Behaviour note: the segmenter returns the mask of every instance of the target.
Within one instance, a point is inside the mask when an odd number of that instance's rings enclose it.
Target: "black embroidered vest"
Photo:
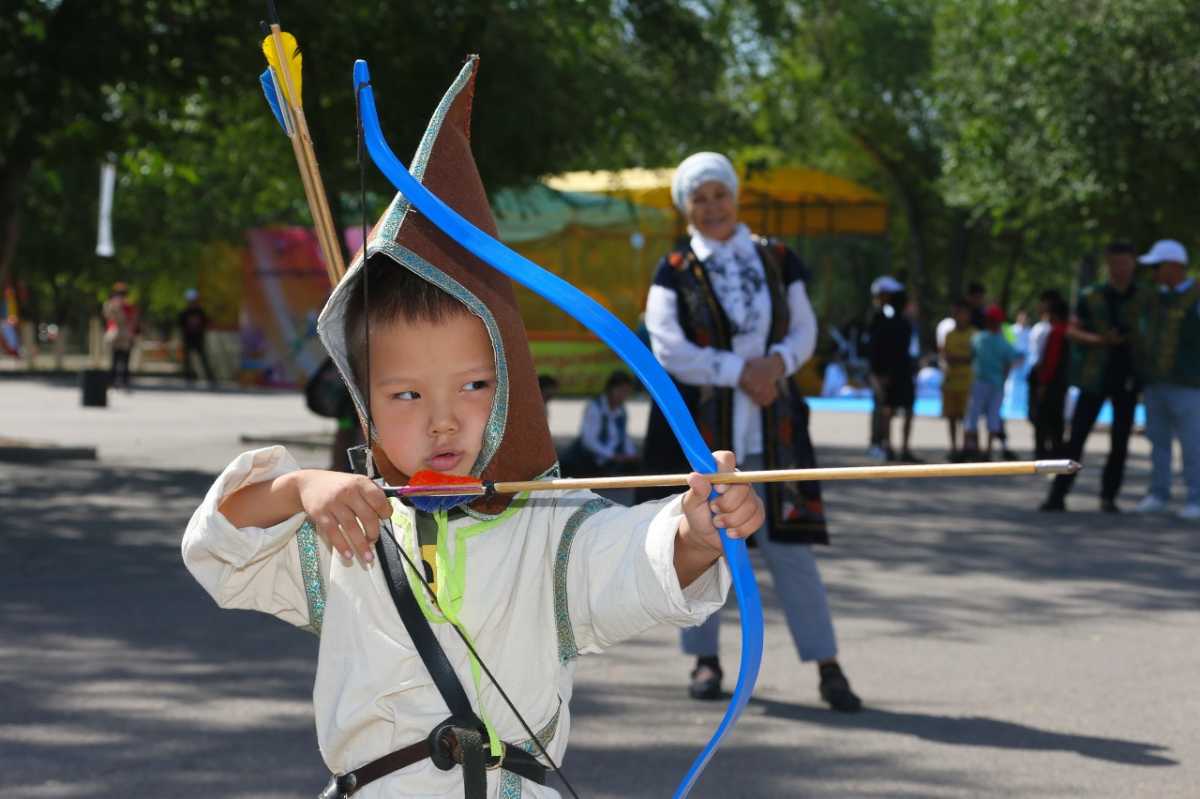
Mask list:
[[[685,240],[659,267],[661,276],[670,283],[678,302],[678,321],[687,339],[698,346],[731,351],[733,330],[701,262]],[[765,469],[812,468],[817,464],[808,431],[809,410],[794,380],[781,379],[777,401],[762,410],[762,453]],[[809,544],[829,542],[819,483],[815,482],[766,483],[768,533],[772,541]],[[675,381],[705,440],[711,450],[733,449],[733,387],[686,385]],[[768,347],[786,337],[790,322],[784,259],[795,258],[783,245],[758,238],[755,245],[763,265],[771,301],[771,322]],[[646,440],[644,462],[647,473],[687,471],[691,469],[658,407],[652,409]],[[673,492],[641,491],[638,502]]]

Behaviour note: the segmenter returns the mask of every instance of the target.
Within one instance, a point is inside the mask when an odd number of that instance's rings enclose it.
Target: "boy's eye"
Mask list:
[[[484,390],[489,387],[491,381],[485,380],[477,380],[466,383],[463,387],[463,390],[468,391],[479,391]]]
[[[408,400],[420,399],[420,395],[414,391],[402,391],[400,392],[396,392],[391,395],[391,399]]]

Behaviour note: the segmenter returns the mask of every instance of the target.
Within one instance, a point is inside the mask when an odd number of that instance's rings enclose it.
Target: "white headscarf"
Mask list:
[[[687,202],[699,186],[708,181],[717,181],[725,184],[736,198],[738,190],[738,180],[736,172],[730,161],[723,154],[712,152],[699,152],[688,157],[678,165],[673,176],[671,192],[673,202],[682,214],[687,214]]]

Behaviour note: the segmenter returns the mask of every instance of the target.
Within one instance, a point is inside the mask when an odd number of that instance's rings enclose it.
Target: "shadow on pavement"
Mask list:
[[[834,756],[827,750],[776,739],[770,744],[743,745],[732,742],[722,745],[701,776],[691,795],[727,799],[762,799],[766,797],[808,797],[817,795],[802,789],[804,785],[848,783],[846,792],[830,792],[826,786],[819,796],[862,797],[863,779],[878,774],[879,786],[871,795],[910,799],[927,799],[932,795],[977,796],[986,794],[985,787],[963,768],[928,769],[892,756],[842,751]],[[573,744],[562,769],[582,798],[598,799],[671,796],[700,751],[700,746],[670,744],[670,729],[663,729],[661,743],[630,748],[607,748]],[[553,777],[548,782],[556,787],[562,784]]]
[[[5,622],[0,651],[0,756],[6,788],[23,797],[203,796],[284,797],[315,795],[327,778],[318,754],[312,722],[311,691],[317,639],[266,616],[220,611],[183,567],[178,546],[187,520],[214,477],[210,473],[70,465],[59,468],[5,468],[0,473],[0,616]]]
[[[211,473],[72,463],[58,466],[0,467],[0,691],[0,759],[8,786],[23,796],[103,797],[123,795],[283,797],[313,795],[325,781],[312,730],[311,691],[316,639],[262,615],[220,611],[183,568],[178,545],[187,520],[211,483]],[[830,589],[839,613],[889,622],[888,635],[922,635],[969,641],[981,635],[980,626],[1055,625],[1081,618],[1194,608],[1200,585],[1200,528],[1171,520],[1079,513],[1046,516],[1033,510],[1046,489],[1039,478],[829,484],[826,489],[834,546],[818,550],[821,560],[837,567]],[[791,796],[804,779],[857,780],[876,774],[902,796],[929,796],[933,785],[964,795],[982,794],[965,768],[922,769],[896,757],[805,750],[785,743],[724,748],[702,782],[705,796]],[[949,717],[873,709],[857,717],[833,716],[823,709],[756,699],[765,716],[886,731],[950,745],[1075,752],[1087,758],[1132,765],[1173,765],[1159,745],[1048,731],[985,717]],[[589,797],[662,795],[671,789],[698,749],[672,743],[666,728],[664,743],[648,748],[572,746],[567,773]],[[678,686],[624,686],[621,693],[646,694],[631,707],[612,702],[582,680],[573,707],[581,720],[621,714],[622,722],[652,725],[659,714],[676,719],[694,717],[682,688],[687,665],[681,655]],[[967,575],[1055,583],[1059,590],[1026,596],[1015,590],[977,590],[952,596],[927,594],[929,578],[905,583],[907,574],[951,580]],[[1094,501],[1098,467],[1082,478],[1070,501],[1082,507]],[[662,660],[662,646],[633,641],[628,652]],[[768,615],[779,613],[770,584],[758,563]],[[822,452],[824,463],[855,463],[847,450]],[[1145,480],[1145,460],[1132,460],[1131,483]],[[736,636],[735,615],[727,612],[726,636]],[[648,771],[661,776],[662,786],[645,785]],[[887,576],[887,587],[872,581],[871,574]]]
[[[846,729],[866,729],[913,736],[928,741],[959,746],[971,746],[1038,751],[1069,751],[1085,757],[1127,765],[1148,766],[1172,766],[1180,763],[1159,753],[1167,751],[1167,747],[1150,743],[1048,731],[1017,723],[977,716],[944,716],[887,710],[872,706],[857,714],[835,714],[824,708],[791,704],[760,698],[752,698],[749,705],[762,709],[767,716]]]
[[[1145,517],[1132,514],[1102,514],[1098,510],[1051,514],[1035,511],[1049,485],[1044,477],[962,478],[828,483],[824,492],[834,546],[816,548],[819,560],[839,564],[840,576],[830,587],[840,614],[883,615],[907,624],[906,634],[969,633],[968,616],[987,623],[1013,626],[1053,624],[1080,617],[1193,609],[1200,586],[1200,527],[1168,516]],[[854,580],[859,563],[899,575],[907,573],[951,578],[977,574],[1024,581],[1054,581],[1062,589],[1036,599],[1005,591],[1003,598],[983,592],[955,597],[951,608],[942,596],[881,596],[867,580]],[[1080,508],[1094,508],[1100,469],[1095,465],[1076,486],[1069,503]],[[1142,458],[1131,458],[1126,497],[1140,495],[1128,484],[1143,485],[1148,467]],[[844,449],[823,453],[824,463],[853,465],[864,461]]]

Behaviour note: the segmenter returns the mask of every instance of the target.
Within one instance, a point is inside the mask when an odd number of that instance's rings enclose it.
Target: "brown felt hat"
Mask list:
[[[556,467],[556,458],[525,329],[511,281],[497,270],[476,258],[413,209],[399,193],[370,233],[366,246],[368,259],[380,255],[447,291],[483,321],[496,353],[497,386],[480,456],[472,473],[486,480],[528,480],[546,475]],[[409,168],[413,177],[477,227],[494,237],[498,232],[470,145],[470,121],[478,56],[470,57],[435,110]],[[362,256],[359,252],[319,318],[318,331],[352,393],[364,430],[369,428],[366,400],[355,387],[345,341],[344,318],[351,291],[361,291]],[[408,480],[388,459],[377,444],[372,448],[381,474],[392,484],[402,484]],[[508,505],[510,496],[476,500],[471,509],[485,513],[497,513]]]

